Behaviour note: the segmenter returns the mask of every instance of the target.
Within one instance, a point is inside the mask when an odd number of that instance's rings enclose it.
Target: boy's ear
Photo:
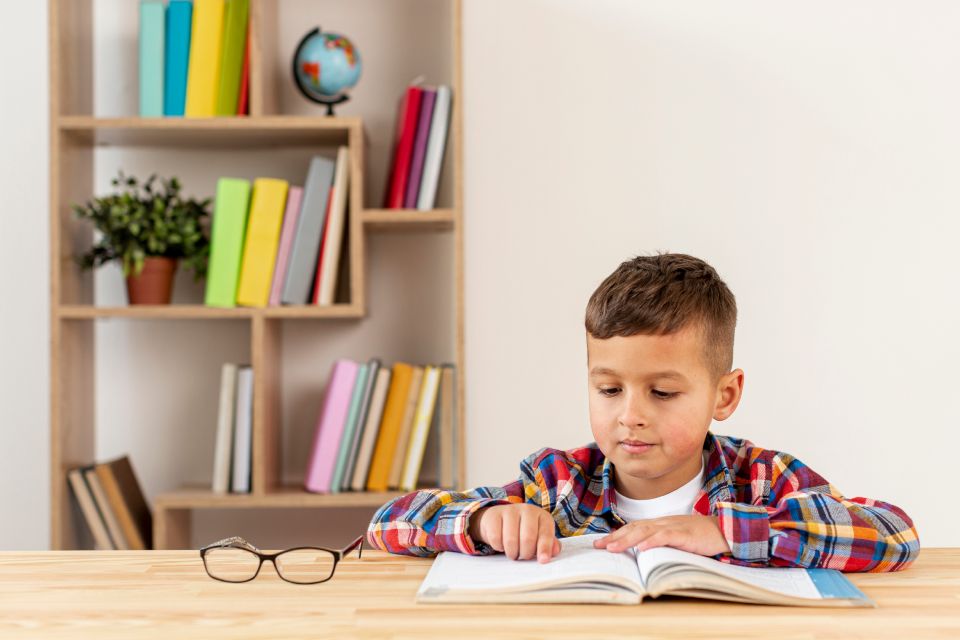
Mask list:
[[[744,373],[742,369],[735,369],[729,373],[722,375],[718,383],[717,394],[717,403],[715,407],[713,418],[718,421],[725,420],[733,414],[737,407],[742,396],[744,380]]]

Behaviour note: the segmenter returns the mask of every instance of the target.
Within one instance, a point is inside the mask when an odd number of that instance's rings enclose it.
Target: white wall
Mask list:
[[[846,492],[890,500],[915,517],[924,546],[955,545],[960,518],[941,506],[953,480],[948,460],[960,444],[951,402],[960,343],[955,335],[960,313],[951,266],[960,193],[952,174],[958,165],[960,92],[955,81],[960,45],[953,33],[960,7],[950,2],[763,3],[466,0],[465,23],[467,398],[469,484],[503,483],[516,476],[518,460],[541,446],[572,447],[588,442],[583,308],[591,291],[622,259],[660,249],[692,253],[710,261],[733,288],[741,312],[734,363],[746,371],[746,393],[737,414],[714,429],[794,453]],[[0,27],[3,155],[0,242],[0,300],[19,312],[0,316],[0,438],[5,450],[0,470],[0,549],[47,546],[47,267],[45,6],[21,2],[22,21]]]

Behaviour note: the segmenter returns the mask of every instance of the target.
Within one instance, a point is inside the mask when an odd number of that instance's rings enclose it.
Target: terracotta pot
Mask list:
[[[171,299],[173,280],[178,261],[174,258],[158,257],[149,257],[145,259],[144,267],[139,276],[128,276],[126,280],[128,298],[129,304],[141,304],[164,305],[169,304]]]

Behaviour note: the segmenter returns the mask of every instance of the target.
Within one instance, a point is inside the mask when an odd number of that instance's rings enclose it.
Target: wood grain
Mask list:
[[[957,638],[960,630],[960,549],[925,549],[914,566],[902,573],[846,575],[879,605],[876,609],[831,610],[717,603],[685,598],[650,599],[638,606],[591,605],[415,605],[414,594],[433,561],[365,550],[361,559],[352,554],[339,565],[332,581],[309,587],[282,582],[268,564],[250,584],[220,584],[205,575],[198,551],[119,552],[115,551],[29,552],[0,552],[0,636],[28,639],[103,638],[345,638],[432,637],[485,638],[635,637],[784,638]]]

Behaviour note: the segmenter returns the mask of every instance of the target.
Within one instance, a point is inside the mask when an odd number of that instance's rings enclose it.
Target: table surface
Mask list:
[[[280,580],[268,563],[254,581],[242,584],[221,583],[206,576],[197,551],[147,551],[0,552],[0,638],[178,638],[367,638],[400,637],[592,638],[614,635],[636,637],[682,637],[700,635],[716,638],[900,637],[960,637],[960,548],[924,549],[913,567],[900,573],[846,575],[879,605],[874,609],[819,609],[732,604],[685,598],[647,599],[640,605],[419,605],[413,596],[433,561],[365,550],[361,559],[354,554],[340,563],[333,580],[317,585],[293,585]]]

